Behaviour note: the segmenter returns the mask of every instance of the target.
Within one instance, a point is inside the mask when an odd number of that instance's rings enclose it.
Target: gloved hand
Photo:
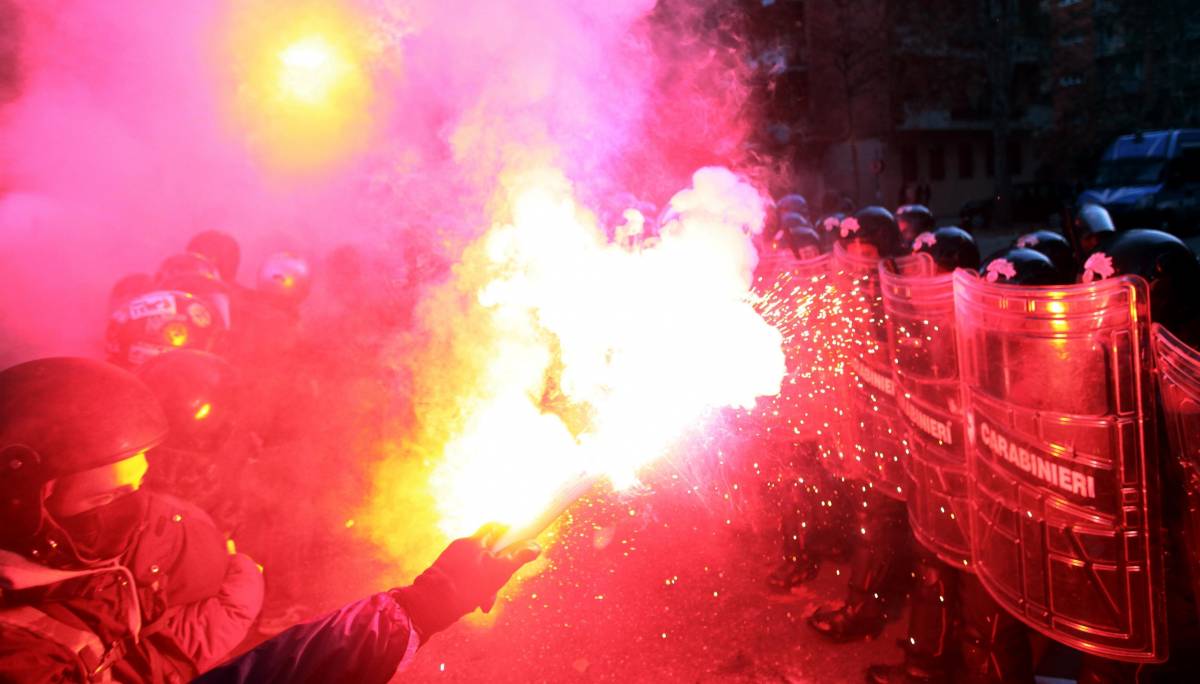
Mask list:
[[[405,608],[423,642],[435,633],[441,631],[462,617],[480,607],[486,614],[494,604],[497,592],[521,566],[535,559],[540,553],[540,547],[533,541],[518,543],[494,555],[489,548],[506,530],[501,526],[489,523],[470,537],[455,540],[444,550],[433,564],[416,578],[411,586],[393,590],[393,594]]]

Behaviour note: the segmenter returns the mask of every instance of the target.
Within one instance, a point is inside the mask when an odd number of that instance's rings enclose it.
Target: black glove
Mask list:
[[[504,527],[489,523],[470,537],[455,540],[444,550],[433,564],[416,578],[411,586],[392,590],[393,594],[405,608],[423,643],[431,636],[478,608],[487,613],[494,604],[497,592],[519,567],[535,559],[540,553],[540,547],[533,541],[519,543],[493,554],[488,548],[504,533]]]

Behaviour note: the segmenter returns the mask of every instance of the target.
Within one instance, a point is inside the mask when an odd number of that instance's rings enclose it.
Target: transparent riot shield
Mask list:
[[[856,256],[835,245],[834,257],[842,292],[841,333],[843,344],[846,395],[845,414],[842,425],[842,440],[845,445],[846,461],[852,461],[871,485],[891,498],[903,500],[906,494],[906,479],[903,462],[906,457],[906,425],[898,409],[888,332],[879,279],[878,260]]]
[[[1127,277],[1062,287],[1028,287],[994,284],[961,269],[954,276],[959,362],[966,407],[972,564],[982,583],[1002,606],[1032,627],[1069,646],[1107,658],[1138,662],[1163,661],[1167,650],[1162,549],[1156,456],[1157,452],[1148,334],[1148,290],[1144,281]]]
[[[881,287],[894,355],[897,405],[908,426],[908,458],[905,465],[908,478],[907,504],[911,529],[918,541],[947,563],[961,569],[970,570],[967,460],[961,388],[959,377],[955,329],[953,280],[951,273],[936,274],[931,259],[921,261],[897,262],[885,261],[880,264]]]
[[[1200,352],[1188,346],[1163,327],[1155,324],[1152,332],[1157,366],[1160,394],[1168,439],[1170,458],[1175,459],[1169,472],[1181,478],[1173,489],[1183,495],[1181,508],[1188,565],[1198,609],[1200,611]]]

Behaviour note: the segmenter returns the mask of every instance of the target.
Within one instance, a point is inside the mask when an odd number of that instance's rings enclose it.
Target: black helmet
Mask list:
[[[906,243],[910,243],[921,233],[933,231],[936,223],[934,216],[927,206],[920,204],[908,204],[898,207],[895,213],[895,218],[899,226],[902,237]]]
[[[989,282],[1017,285],[1056,285],[1069,284],[1071,280],[1064,281],[1049,258],[1039,252],[1027,248],[1011,247],[994,254],[986,259],[979,270],[980,274]]]
[[[84,358],[58,357],[28,361],[0,372],[0,521],[0,547],[26,554],[50,565],[85,565],[96,560],[80,557],[69,537],[46,511],[47,484],[55,479],[123,461],[162,443],[168,432],[167,421],[153,393],[137,377],[110,364]]]
[[[1079,277],[1082,283],[1123,275],[1135,275],[1144,278],[1150,285],[1151,319],[1165,326],[1179,337],[1195,341],[1200,322],[1200,266],[1194,253],[1176,236],[1156,230],[1136,229],[1113,234],[1086,258]]]
[[[845,214],[839,213],[833,213],[824,216],[819,219],[813,227],[821,238],[823,252],[831,249],[833,244],[836,242],[839,235],[840,222],[845,218]]]
[[[879,257],[898,256],[902,248],[902,241],[897,223],[892,213],[880,206],[868,206],[858,211],[852,216],[843,219],[839,225],[839,241],[844,247],[855,243],[869,245],[877,251]]]
[[[154,357],[139,369],[138,376],[158,398],[170,427],[170,434],[162,446],[177,450],[201,452],[218,451],[232,432],[239,410],[240,381],[234,368],[222,358],[207,352],[191,350],[176,350]]]
[[[170,256],[162,262],[156,275],[155,280],[158,286],[177,287],[180,280],[197,278],[209,280],[220,280],[221,276],[216,264],[207,257],[198,253],[188,252]]]
[[[114,284],[110,292],[108,308],[110,312],[115,308],[134,297],[154,289],[154,279],[147,273],[135,273],[124,276]]]
[[[809,209],[807,201],[802,195],[793,193],[783,196],[776,204],[776,209],[781,218],[788,213],[796,213],[808,218],[809,214]]]
[[[304,258],[289,252],[280,252],[271,255],[265,260],[259,271],[257,281],[257,290],[274,303],[288,309],[294,309],[307,298],[311,286],[309,265]]]
[[[927,253],[932,257],[940,272],[950,272],[957,268],[978,269],[980,264],[980,253],[972,236],[960,228],[953,226],[946,226],[918,234],[912,242],[912,253]]]
[[[216,266],[221,278],[229,282],[235,280],[240,261],[240,249],[236,240],[230,234],[217,230],[208,230],[197,234],[191,238],[186,247],[187,251],[204,257]]]
[[[108,361],[126,368],[138,367],[153,356],[177,349],[213,350],[221,343],[228,329],[221,311],[208,299],[177,290],[155,290],[132,298],[115,308],[110,314],[106,339]]]
[[[1012,246],[1032,249],[1045,255],[1052,261],[1065,281],[1073,279],[1078,272],[1078,266],[1074,251],[1069,242],[1063,235],[1050,230],[1039,230],[1019,236],[1014,242]]]
[[[1083,204],[1076,213],[1074,219],[1074,228],[1080,248],[1080,253],[1086,255],[1095,249],[1102,239],[1115,232],[1114,224],[1109,213],[1103,206],[1096,204]]]
[[[790,227],[785,234],[788,248],[791,248],[793,256],[799,259],[814,259],[821,256],[824,251],[821,242],[821,236],[806,222],[801,226]]]

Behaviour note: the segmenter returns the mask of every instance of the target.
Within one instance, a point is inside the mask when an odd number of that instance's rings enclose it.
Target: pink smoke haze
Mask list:
[[[107,291],[125,273],[150,271],[198,230],[218,228],[236,235],[243,248],[242,281],[248,281],[265,253],[286,247],[316,257],[338,242],[365,244],[399,270],[415,250],[437,247],[444,258],[485,227],[498,172],[518,159],[544,156],[597,199],[625,189],[663,201],[702,163],[735,161],[744,126],[739,120],[740,63],[699,27],[712,8],[690,3],[656,8],[652,0],[447,2],[242,3],[181,0],[165,3],[24,0],[5,9],[16,17],[17,79],[0,127],[0,265],[7,281],[0,312],[4,364],[50,353],[96,354],[101,347]],[[277,172],[258,154],[251,135],[228,110],[240,74],[225,42],[240,13],[257,12],[265,25],[315,6],[331,7],[359,21],[368,36],[364,69],[370,82],[369,138],[348,155],[302,173]]]

